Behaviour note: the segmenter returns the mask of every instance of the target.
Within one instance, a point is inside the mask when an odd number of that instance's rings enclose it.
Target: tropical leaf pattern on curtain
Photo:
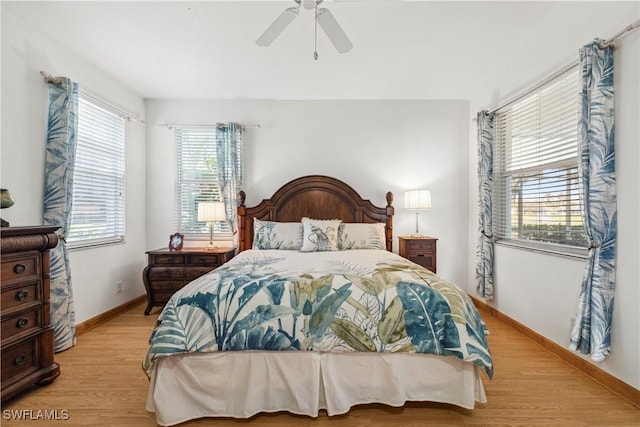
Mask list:
[[[243,187],[242,152],[242,142],[244,129],[242,125],[235,123],[228,123],[216,125],[216,153],[218,164],[218,177],[220,185],[220,193],[224,203],[226,212],[227,222],[232,230],[233,236],[234,247],[238,247],[237,220],[238,194]]]
[[[380,250],[363,250],[304,253],[296,251],[253,250],[242,252],[225,265],[194,281],[174,294],[162,312],[150,340],[150,346],[143,366],[149,375],[158,358],[180,353],[248,350],[346,352],[400,352],[427,353],[456,357],[483,368],[490,378],[493,373],[493,365],[486,338],[486,326],[467,294],[459,288],[420,266],[389,252]]]
[[[50,253],[51,270],[50,275],[50,298],[51,320],[54,330],[55,344],[54,349],[57,353],[75,345],[76,339],[74,304],[68,253],[65,241],[65,237],[69,231],[72,197],[73,167],[75,160],[78,101],[78,86],[67,78],[61,78],[61,83],[48,83],[48,117],[45,168],[44,224],[58,226],[59,243]]]
[[[570,348],[589,355],[593,361],[603,361],[610,352],[611,324],[614,301],[615,277],[615,250],[617,227],[616,187],[615,170],[614,125],[613,46],[600,49],[597,41],[583,47],[580,51],[581,85],[581,99],[578,138],[580,154],[579,171],[583,222],[586,234],[591,242],[577,309],[576,319],[571,335]]]
[[[493,133],[494,115],[485,111],[480,111],[477,115],[478,137],[478,170],[479,192],[479,207],[478,218],[479,234],[476,251],[476,290],[479,296],[490,301],[494,296],[493,276],[494,260],[494,252],[492,218],[492,199],[493,177],[493,151],[494,137]]]

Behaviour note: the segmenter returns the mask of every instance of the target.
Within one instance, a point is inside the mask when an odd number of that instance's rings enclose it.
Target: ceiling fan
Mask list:
[[[301,6],[305,9],[309,10],[313,9],[315,13],[315,31],[314,31],[316,46],[314,52],[314,58],[316,61],[318,57],[317,48],[317,26],[320,26],[339,53],[344,53],[350,51],[353,45],[346,34],[328,9],[318,7],[324,0],[294,0],[297,6],[286,8],[255,42],[258,46],[269,47],[273,42],[289,25],[298,16]]]

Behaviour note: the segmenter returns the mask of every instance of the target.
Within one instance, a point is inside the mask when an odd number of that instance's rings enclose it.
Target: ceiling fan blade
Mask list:
[[[265,31],[256,41],[257,45],[265,47],[269,46],[289,25],[295,18],[298,15],[299,9],[298,7],[291,7],[283,11],[278,17]]]
[[[349,51],[354,46],[346,34],[335,19],[329,10],[325,8],[319,8],[317,14],[317,21],[339,53],[344,53]]]

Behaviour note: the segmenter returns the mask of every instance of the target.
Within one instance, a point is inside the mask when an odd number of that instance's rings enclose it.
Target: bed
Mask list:
[[[246,195],[240,192],[238,209],[239,253],[231,261],[175,292],[159,316],[143,366],[150,379],[146,410],[155,412],[158,425],[173,425],[201,417],[226,417],[247,418],[259,413],[284,411],[316,418],[323,409],[330,416],[346,413],[355,404],[378,403],[399,406],[411,400],[448,403],[472,410],[476,402],[486,401],[480,373],[492,377],[493,365],[486,339],[487,329],[471,300],[461,289],[420,266],[393,253],[393,194],[386,193],[387,206],[379,207],[362,198],[352,187],[337,179],[317,174],[293,179],[254,207],[245,206]]]

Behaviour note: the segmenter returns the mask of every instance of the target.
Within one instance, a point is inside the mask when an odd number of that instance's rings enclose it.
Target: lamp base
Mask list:
[[[209,250],[217,250],[219,247],[212,242],[211,242],[207,245],[206,249]]]
[[[410,237],[418,238],[423,237],[425,236],[419,233],[414,233],[410,235],[412,236]]]

